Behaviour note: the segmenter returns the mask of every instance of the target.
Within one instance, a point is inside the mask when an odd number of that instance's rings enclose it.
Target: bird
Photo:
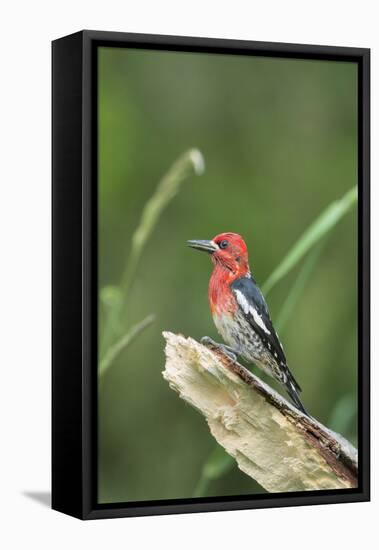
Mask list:
[[[225,232],[217,235],[212,240],[187,240],[188,247],[208,253],[211,257],[214,268],[209,283],[208,293],[209,305],[215,326],[226,344],[219,344],[206,336],[200,341],[204,344],[219,347],[234,361],[240,356],[246,361],[255,365],[277,381],[285,388],[293,403],[302,413],[309,416],[300,399],[299,394],[302,390],[288,367],[284,350],[272,322],[267,304],[263,295],[251,273],[249,265],[248,251],[245,241],[238,233]]]

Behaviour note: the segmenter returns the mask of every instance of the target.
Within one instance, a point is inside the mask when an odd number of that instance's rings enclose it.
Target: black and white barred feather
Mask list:
[[[254,279],[250,275],[236,279],[230,287],[237,303],[237,310],[232,317],[227,315],[218,318],[214,318],[215,324],[226,342],[240,355],[246,360],[254,363],[268,374],[284,385],[293,402],[302,412],[307,413],[299,397],[300,387],[289,369],[282,345],[272,323],[267,305],[263,296]]]

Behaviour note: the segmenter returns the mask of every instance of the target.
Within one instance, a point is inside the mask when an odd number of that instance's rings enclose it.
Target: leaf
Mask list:
[[[103,376],[106,371],[121,352],[128,347],[133,340],[155,320],[155,315],[149,315],[139,323],[133,326],[128,333],[127,333],[108,349],[102,360],[100,361],[99,366],[99,376]]]
[[[235,463],[232,457],[218,444],[211,452],[208,458],[202,468],[201,475],[195,488],[193,495],[195,497],[201,497],[206,496],[210,482],[215,479],[217,479],[225,474],[232,469]]]
[[[262,288],[263,293],[267,294],[299,261],[323,236],[327,234],[356,203],[358,194],[356,186],[346,193],[341,199],[330,204],[324,211],[304,232],[282,261],[269,277]]]
[[[131,250],[126,262],[119,289],[121,294],[121,299],[111,307],[109,314],[104,326],[101,353],[103,358],[108,352],[108,347],[115,335],[120,324],[120,319],[123,308],[127,302],[129,294],[142,253],[163,211],[179,191],[182,183],[191,175],[201,175],[205,169],[204,159],[199,149],[190,149],[177,159],[158,184],[155,191],[143,208],[139,223],[132,236]]]
[[[322,244],[320,243],[310,252],[303,265],[299,273],[291,287],[289,292],[276,319],[275,326],[278,333],[282,330],[289,319],[305,287],[307,282],[314,270],[321,253],[322,248]]]
[[[234,463],[233,459],[222,447],[218,445],[211,453],[208,459],[203,467],[203,476],[208,479],[216,479],[230,470]]]
[[[107,308],[112,308],[120,304],[122,300],[122,294],[120,288],[116,286],[109,285],[101,288],[100,293],[100,300],[103,305]]]
[[[116,286],[109,285],[101,288],[99,295],[100,300],[100,304],[103,305],[103,320],[104,324],[107,328],[108,333],[116,334],[120,332],[121,325],[119,321],[119,318],[112,314],[112,310],[113,311],[121,307],[122,301],[122,293],[120,288]],[[103,336],[100,339],[100,351],[104,346]],[[104,335],[104,331],[102,331],[102,335]]]
[[[163,211],[176,195],[180,189],[181,184],[191,175],[201,175],[204,171],[205,167],[203,157],[200,151],[196,149],[191,149],[179,157],[159,183],[154,193],[144,206],[141,216],[139,224],[133,234],[132,239],[131,253],[127,262],[127,266],[123,280],[122,286],[125,295],[127,294],[136,270],[140,256],[160,217]]]
[[[351,431],[354,420],[355,421],[357,414],[357,400],[355,394],[344,394],[337,402],[330,416],[328,426],[334,431],[340,433],[346,437],[348,437]]]

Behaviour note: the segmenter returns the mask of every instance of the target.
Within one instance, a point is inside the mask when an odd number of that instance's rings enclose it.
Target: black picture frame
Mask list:
[[[53,210],[52,372],[52,507],[56,510],[84,519],[228,510],[365,501],[370,500],[370,340],[370,209],[369,205],[370,151],[370,49],[359,48],[272,43],[171,36],[163,36],[95,31],[82,31],[54,41],[52,45],[53,144],[52,149]],[[164,50],[345,61],[356,62],[358,67],[359,136],[358,255],[359,334],[358,338],[359,450],[359,485],[357,489],[229,497],[150,501],[115,504],[97,504],[97,480],[97,155],[97,50],[99,46],[112,46]]]

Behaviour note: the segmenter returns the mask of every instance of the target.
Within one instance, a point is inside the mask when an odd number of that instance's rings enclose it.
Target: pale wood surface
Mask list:
[[[357,451],[350,443],[315,420],[304,415],[278,393],[241,365],[233,362],[218,350],[210,349],[190,338],[164,331],[163,335],[166,340],[166,363],[163,375],[172,389],[204,416],[214,438],[236,461],[240,469],[255,480],[269,492],[278,492],[348,488],[357,487]]]

